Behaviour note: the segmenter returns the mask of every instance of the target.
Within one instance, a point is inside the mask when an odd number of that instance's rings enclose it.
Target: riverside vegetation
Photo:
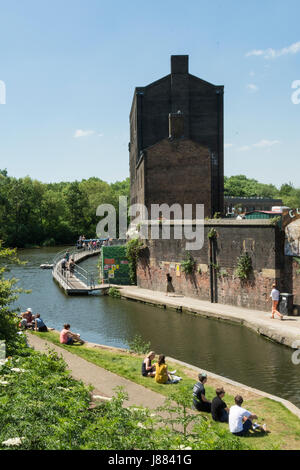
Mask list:
[[[18,329],[19,320],[16,312],[9,307],[19,294],[14,281],[7,279],[7,266],[17,260],[15,251],[0,248],[0,340],[5,340],[9,357],[0,369],[0,449],[29,449],[33,450],[46,449],[100,449],[117,450],[146,449],[173,450],[182,448],[215,450],[224,449],[248,449],[299,448],[300,432],[300,421],[279,404],[263,398],[253,401],[247,399],[247,406],[254,409],[262,416],[272,430],[270,435],[245,439],[235,437],[230,434],[226,425],[215,423],[206,415],[190,413],[192,387],[195,381],[187,369],[178,367],[178,372],[183,378],[183,383],[170,387],[156,383],[152,380],[141,376],[140,372],[142,356],[127,352],[102,350],[83,346],[62,346],[66,349],[97,365],[129,379],[166,396],[167,400],[164,408],[155,411],[144,408],[125,408],[123,404],[127,394],[121,389],[117,389],[111,402],[104,402],[91,406],[91,390],[81,382],[74,380],[66,369],[66,364],[56,353],[50,350],[48,354],[42,354],[31,349],[26,345],[26,338]],[[59,335],[53,331],[46,333],[32,333],[59,345]],[[132,344],[132,351],[142,347],[142,341],[137,337]],[[210,399],[213,395],[213,389],[207,386],[207,394]],[[232,404],[234,398],[229,395],[225,397],[228,404]]]
[[[194,416],[192,420],[187,415],[187,404],[190,399],[190,390],[183,388],[175,389],[176,393],[171,395],[164,408],[153,412],[146,408],[124,407],[123,403],[127,396],[123,389],[117,389],[112,401],[91,405],[91,389],[71,377],[62,358],[50,350],[48,354],[41,354],[28,347],[25,334],[19,331],[17,313],[10,307],[20,291],[15,287],[16,279],[7,280],[7,266],[12,262],[18,262],[15,250],[4,249],[0,243],[0,340],[5,341],[9,357],[0,363],[0,449],[45,450],[73,450],[80,449],[117,450],[190,449],[240,449],[247,448],[246,444],[237,438],[231,436],[221,428],[200,416]],[[47,338],[57,342],[57,336],[51,333]],[[173,415],[166,420],[161,412]]]
[[[52,183],[44,183],[32,179],[28,176],[19,179],[9,176],[6,170],[0,170],[0,239],[4,241],[7,246],[16,247],[45,246],[74,243],[79,234],[84,234],[87,238],[95,236],[95,228],[100,219],[96,215],[96,209],[101,204],[111,204],[115,207],[118,221],[119,203],[119,196],[129,196],[130,188],[129,177],[123,181],[110,184],[96,177],[92,177],[81,181]],[[261,197],[275,197],[282,198],[284,205],[291,207],[300,207],[300,189],[295,188],[290,184],[284,184],[278,189],[273,185],[260,183],[243,175],[224,177],[224,194],[228,196]]]
[[[281,404],[270,399],[254,395],[245,400],[245,407],[256,412],[261,422],[266,422],[272,433],[265,435],[257,434],[247,438],[235,438],[229,433],[227,424],[213,422],[207,413],[198,413],[199,422],[190,424],[196,426],[193,436],[179,445],[186,445],[195,449],[235,449],[239,448],[244,449],[260,449],[264,450],[281,449],[300,449],[300,420]],[[77,355],[88,361],[163,395],[168,399],[167,404],[171,398],[175,402],[182,420],[181,425],[185,422],[183,418],[184,412],[191,408],[192,388],[196,381],[197,373],[168,360],[168,365],[171,369],[176,368],[178,374],[184,379],[180,384],[169,386],[158,384],[153,379],[142,377],[141,372],[141,364],[145,350],[141,337],[135,337],[130,344],[131,351],[111,350],[86,346],[67,346],[59,344],[59,334],[55,332],[47,333],[33,333],[40,337]],[[215,390],[209,383],[205,385],[207,398],[211,400],[215,395]],[[225,401],[230,406],[234,404],[234,396],[226,392]],[[167,427],[171,425],[172,418],[169,423],[164,423]],[[221,383],[216,386],[224,385],[226,391],[226,384]],[[151,349],[150,344],[147,344],[147,350]],[[132,351],[139,351],[138,355]],[[243,396],[243,389],[239,391]],[[156,447],[165,449],[169,447]],[[235,439],[239,439],[238,445]]]

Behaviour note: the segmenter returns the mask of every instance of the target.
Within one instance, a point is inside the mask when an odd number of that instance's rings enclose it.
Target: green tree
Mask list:
[[[23,290],[16,288],[17,279],[13,278],[9,279],[6,274],[9,270],[9,265],[12,263],[20,263],[15,249],[4,248],[1,239],[0,242],[0,340],[5,341],[7,355],[13,355],[19,348],[24,346],[24,340],[21,336],[17,334],[19,330],[18,326],[19,320],[15,311],[10,309],[10,305],[17,299],[18,293]]]

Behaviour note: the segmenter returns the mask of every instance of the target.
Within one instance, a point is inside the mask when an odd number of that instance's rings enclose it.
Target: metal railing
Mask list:
[[[75,263],[78,258],[76,255],[87,252],[87,250],[79,249],[77,247],[67,250],[66,249],[56,254],[53,260],[53,272],[61,279],[62,283],[66,284],[68,288],[74,287],[72,281],[78,280],[83,283],[85,287],[92,289],[94,288],[96,284],[94,275],[85,269],[80,266],[75,264],[73,271],[67,269],[62,269],[61,265],[62,261],[65,256],[66,252],[69,251],[69,259],[73,259]],[[92,250],[91,254],[95,253],[95,251],[100,252],[100,248],[96,250]]]

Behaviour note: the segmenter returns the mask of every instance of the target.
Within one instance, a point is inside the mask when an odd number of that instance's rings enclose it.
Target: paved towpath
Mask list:
[[[55,350],[58,354],[62,356],[71,372],[72,377],[77,380],[81,380],[87,385],[92,385],[94,388],[93,394],[111,398],[115,393],[114,389],[119,386],[123,386],[129,396],[129,400],[124,402],[126,406],[134,405],[147,407],[153,409],[164,404],[165,397],[144,387],[119,376],[96,365],[91,363],[80,357],[50,342],[28,333],[27,334],[29,345],[42,352],[46,352],[50,349]]]
[[[293,316],[285,316],[283,322],[276,318],[271,320],[271,301],[270,304],[270,312],[261,311],[217,303],[213,304],[207,301],[187,297],[174,294],[168,296],[163,292],[154,291],[134,286],[120,286],[121,297],[137,300],[151,304],[193,312],[206,317],[213,317],[219,319],[233,321],[245,325],[260,334],[269,337],[275,341],[291,347],[296,340],[300,340],[300,317]]]

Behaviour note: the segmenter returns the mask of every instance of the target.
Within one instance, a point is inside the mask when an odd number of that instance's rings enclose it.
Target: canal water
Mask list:
[[[40,264],[50,262],[59,249],[55,248],[21,250],[18,257],[29,262],[24,266],[14,266],[10,274],[19,279],[19,287],[32,290],[31,294],[21,294],[17,302],[21,310],[31,307],[34,313],[40,313],[47,325],[61,330],[63,323],[70,323],[73,331],[80,333],[82,338],[88,341],[113,346],[126,348],[135,335],[140,335],[145,342],[151,341],[151,349],[231,379],[287,399],[300,407],[300,365],[294,365],[291,360],[292,349],[274,343],[239,325],[233,325],[211,319],[207,319],[184,313],[152,307],[141,303],[96,295],[67,297],[52,279],[51,270],[43,270],[39,268]],[[80,264],[82,266],[97,273],[97,256]]]

